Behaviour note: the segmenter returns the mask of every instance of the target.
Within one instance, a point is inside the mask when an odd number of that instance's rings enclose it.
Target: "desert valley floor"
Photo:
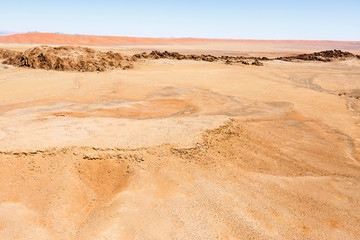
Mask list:
[[[256,239],[360,239],[360,59],[326,62],[302,61],[267,61],[261,66],[185,60],[150,59],[137,62],[132,69],[97,72],[58,71],[24,68],[0,64],[0,239]],[[126,55],[146,51],[154,46],[132,46],[130,47],[93,47],[101,51],[110,50]],[[250,54],[259,55],[265,51],[267,57],[289,54],[289,46],[272,54],[270,45],[261,45],[256,53],[256,44],[252,42]],[[235,51],[239,46],[213,45],[196,50],[214,54]],[[181,43],[160,48],[165,50],[194,51],[198,45]],[[12,50],[23,50],[35,46],[4,43],[0,47]],[[298,44],[294,52],[308,52],[308,46]],[[358,54],[360,46],[349,49]],[[241,52],[247,48],[243,43]]]

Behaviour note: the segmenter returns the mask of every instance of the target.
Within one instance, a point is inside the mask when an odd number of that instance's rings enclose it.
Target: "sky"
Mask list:
[[[283,39],[306,40],[337,40],[360,41],[360,0],[221,0],[167,0],[129,0],[125,1],[121,0],[88,0],[84,1],[68,0],[1,0],[0,17],[0,31],[23,32],[37,31],[42,32],[57,32],[74,34],[144,37],[182,37],[236,39]]]

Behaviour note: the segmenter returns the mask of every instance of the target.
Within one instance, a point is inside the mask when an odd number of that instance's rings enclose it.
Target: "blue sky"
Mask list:
[[[293,39],[316,40],[347,40],[360,41],[360,0],[246,0],[218,0],[175,0],[171,1],[159,0],[152,1],[138,0],[117,1],[113,0],[84,1],[68,0],[60,0],[56,1],[48,0],[5,0],[1,2],[0,25],[0,31],[4,30],[20,32],[36,31],[43,32],[59,32],[73,34],[108,35],[121,36],[150,37],[190,37],[213,38],[256,39]]]

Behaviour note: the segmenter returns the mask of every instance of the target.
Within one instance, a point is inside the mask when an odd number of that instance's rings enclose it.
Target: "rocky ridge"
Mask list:
[[[158,59],[185,60],[212,62],[221,62],[229,65],[238,64],[259,66],[263,66],[265,61],[281,60],[282,61],[319,61],[324,62],[341,61],[349,59],[360,59],[360,55],[355,55],[349,52],[344,52],[340,50],[330,50],[312,53],[271,59],[264,57],[225,56],[217,56],[206,54],[197,55],[191,54],[181,54],[177,52],[159,51],[153,51],[149,53],[145,52],[131,56],[124,56],[119,53],[98,51],[90,48],[84,47],[63,46],[57,47],[42,46],[29,49],[23,52],[12,51],[5,49],[0,49],[0,59],[6,59],[1,63],[18,67],[24,67],[36,69],[54,70],[61,71],[96,72],[101,72],[114,69],[129,69],[133,67],[134,62],[139,60]]]
[[[9,52],[2,50],[2,57],[8,58],[2,63],[19,67],[26,67],[35,69],[39,69],[63,71],[68,71],[91,72],[98,71],[100,72],[116,68],[127,69],[132,67],[132,60],[124,57],[118,53],[97,51],[89,48],[68,46],[54,47],[42,46],[40,47],[35,47],[22,52]]]
[[[329,62],[339,60],[345,60],[351,58],[356,58],[360,59],[360,55],[355,55],[349,52],[344,52],[340,50],[329,50],[307,54],[302,54],[294,56],[286,57],[280,57],[276,60],[289,61],[301,60],[306,61],[314,61]]]

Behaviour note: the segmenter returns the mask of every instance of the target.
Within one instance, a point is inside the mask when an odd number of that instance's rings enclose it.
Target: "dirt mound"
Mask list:
[[[41,69],[63,71],[74,71],[85,72],[104,71],[117,68],[124,69],[132,68],[131,60],[123,57],[122,55],[118,53],[97,51],[89,48],[81,47],[64,46],[58,47],[41,46],[29,49],[24,52],[22,52],[15,54],[7,52],[4,52],[4,56],[9,57],[2,63],[20,67],[27,67],[37,69]]]
[[[345,60],[351,58],[358,58],[360,57],[349,52],[344,52],[340,50],[334,50],[329,50],[318,52],[317,52],[310,54],[302,54],[294,56],[288,57],[282,57],[278,58],[278,60],[289,61],[297,60],[312,61],[317,61],[328,62],[336,60]]]

